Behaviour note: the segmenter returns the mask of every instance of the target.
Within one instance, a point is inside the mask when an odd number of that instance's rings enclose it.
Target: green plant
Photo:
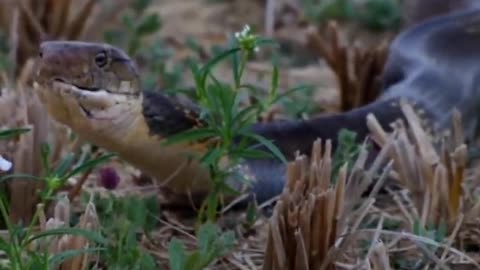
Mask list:
[[[0,31],[0,71],[7,71],[9,67],[10,61],[10,60],[8,57],[8,55],[10,51],[7,35],[4,33]]]
[[[145,38],[157,32],[161,27],[161,20],[159,15],[155,13],[146,13],[148,7],[152,4],[153,0],[137,0],[132,2],[129,9],[122,17],[122,24],[118,29],[114,29],[104,32],[104,39],[108,42],[126,49],[129,55],[135,55],[141,47],[144,39]]]
[[[27,269],[52,269],[69,259],[87,252],[98,252],[101,248],[87,248],[75,250],[69,250],[50,255],[47,250],[39,249],[34,249],[39,242],[44,241],[46,237],[64,235],[76,235],[84,237],[94,243],[101,244],[106,244],[106,240],[99,234],[95,232],[78,228],[60,228],[43,231],[38,232],[35,227],[39,220],[42,209],[38,208],[30,224],[14,224],[9,220],[10,215],[8,205],[8,201],[5,193],[0,193],[0,213],[8,232],[8,239],[0,238],[0,251],[6,253],[8,269],[16,270]],[[40,204],[44,204],[56,190],[67,178],[82,172],[99,163],[106,160],[107,157],[87,161],[71,169],[70,166],[72,159],[67,157],[54,171],[48,161],[48,147],[44,147],[43,157],[45,169],[47,173],[45,177],[25,175],[13,174],[0,177],[0,182],[6,181],[15,178],[43,180],[47,183],[46,187],[41,198]],[[9,129],[0,132],[0,139],[9,139],[29,131],[29,129],[23,128],[17,129]]]
[[[63,262],[73,257],[81,255],[85,253],[91,253],[101,251],[101,247],[62,251],[56,254],[51,254],[46,250],[37,249],[33,251],[31,247],[35,241],[41,241],[50,236],[73,235],[81,236],[97,244],[106,244],[106,240],[99,234],[92,231],[76,228],[65,228],[53,229],[42,232],[35,232],[32,227],[33,223],[26,227],[13,224],[8,221],[8,215],[6,201],[2,197],[0,200],[0,211],[2,216],[6,221],[9,240],[0,238],[0,250],[6,254],[8,267],[0,269],[23,270],[24,269],[54,269]]]
[[[143,234],[148,237],[152,229],[157,225],[156,218],[159,212],[158,206],[159,204],[155,197],[140,198],[136,196],[122,197],[117,197],[110,195],[106,198],[96,198],[98,212],[103,234],[107,236],[109,243],[99,255],[102,260],[109,269],[159,269],[153,257],[141,248],[141,244],[138,239],[138,234]]]
[[[393,29],[398,29],[402,22],[402,15],[400,6],[397,0],[369,0],[364,3],[365,6],[357,13],[356,18],[360,23],[371,29],[379,31],[383,31]]]
[[[183,87],[183,74],[187,67],[182,61],[174,63],[172,67],[168,66],[168,61],[175,55],[175,51],[167,46],[162,38],[157,35],[161,29],[162,25],[161,17],[156,12],[148,13],[147,10],[153,4],[154,0],[134,0],[130,5],[128,9],[122,15],[122,24],[116,28],[104,32],[104,40],[109,43],[113,44],[126,50],[129,55],[136,59],[141,71],[140,73],[143,89],[160,89],[163,91],[176,91],[179,87]]]
[[[56,191],[66,183],[68,179],[76,175],[90,170],[95,167],[108,161],[117,154],[112,153],[100,155],[99,157],[91,158],[87,156],[82,160],[77,160],[78,165],[74,165],[75,160],[76,162],[75,154],[69,153],[54,167],[50,162],[51,149],[49,145],[45,143],[42,146],[41,156],[44,173],[44,176],[37,176],[22,174],[11,174],[0,177],[0,183],[6,181],[18,178],[42,181],[45,183],[45,189],[40,192],[41,196],[41,201],[44,202],[51,200]],[[19,128],[17,129],[11,129],[0,131],[0,139],[8,139],[29,131],[27,128]]]
[[[145,89],[160,89],[163,91],[175,91],[184,86],[183,84],[183,73],[187,67],[185,63],[181,62],[176,62],[171,68],[167,63],[174,55],[174,51],[166,46],[161,38],[156,38],[151,45],[146,46],[140,50],[138,58],[151,59],[155,59],[152,61],[147,61],[144,63],[142,75],[142,84]]]
[[[213,263],[216,258],[223,256],[232,249],[235,239],[232,231],[221,233],[221,232],[217,225],[207,222],[200,227],[197,234],[198,236],[198,249],[188,254],[183,245],[178,239],[174,238],[170,241],[168,250],[170,266],[170,269],[175,270],[201,270]]]
[[[447,237],[448,233],[446,223],[442,222],[440,223],[438,227],[426,225],[428,226],[422,226],[421,222],[419,219],[415,219],[413,225],[412,232],[416,235],[429,238],[437,242],[443,242]],[[435,251],[435,247],[431,247],[433,251],[434,249]]]
[[[49,163],[51,151],[48,144],[42,144],[42,158],[45,176],[41,178],[46,182],[46,189],[42,191],[41,195],[44,200],[48,200],[52,199],[52,195],[61,187],[65,184],[67,180],[71,177],[91,169],[110,160],[110,159],[116,155],[114,153],[104,154],[96,158],[91,159],[87,157],[85,160],[81,161],[81,165],[73,166],[76,157],[73,153],[69,153],[61,160],[57,166],[54,167]]]
[[[294,88],[282,94],[278,94],[278,67],[274,67],[271,80],[271,85],[266,98],[260,100],[255,104],[242,108],[242,97],[255,87],[242,83],[242,78],[247,62],[254,53],[259,50],[260,46],[272,44],[272,40],[262,39],[252,33],[247,25],[241,33],[237,32],[230,48],[219,54],[209,61],[203,67],[199,67],[195,62],[191,62],[191,69],[195,82],[195,91],[192,95],[201,107],[200,119],[205,123],[203,127],[188,130],[167,138],[166,144],[170,144],[188,141],[196,141],[205,140],[209,141],[208,150],[203,156],[199,157],[200,162],[209,169],[213,185],[213,189],[204,202],[199,213],[199,220],[202,221],[206,218],[211,221],[215,220],[218,208],[225,194],[232,195],[238,194],[227,184],[227,179],[234,176],[237,180],[249,182],[235,169],[246,158],[261,158],[274,156],[286,163],[286,161],[281,152],[271,142],[260,136],[251,132],[250,127],[258,118],[264,112],[273,104],[286,95],[299,89]],[[228,59],[232,62],[233,85],[221,81],[212,74],[214,67],[221,62]],[[265,146],[272,154],[256,149],[260,145]],[[228,157],[228,164],[224,165],[220,162]],[[259,143],[252,146],[253,142]],[[240,91],[245,89],[247,93]]]
[[[348,0],[302,0],[303,9],[307,18],[316,23],[323,23],[329,20],[351,21],[373,30],[382,31],[396,29],[401,25],[402,21],[401,7],[397,0],[369,0],[359,3]]]
[[[42,181],[46,184],[44,189],[40,191],[41,201],[45,202],[53,199],[53,196],[59,188],[63,187],[69,178],[89,170],[111,159],[115,154],[114,153],[102,155],[97,158],[89,159],[82,161],[80,165],[74,166],[75,157],[73,153],[69,153],[61,160],[57,166],[54,167],[49,163],[50,147],[45,143],[42,148],[42,159],[45,172],[45,176],[36,176],[24,174],[12,174],[0,177],[0,182],[18,178]]]
[[[0,140],[6,140],[11,139],[17,136],[30,131],[30,129],[28,128],[17,128],[13,129],[8,129],[0,131]]]
[[[317,23],[321,23],[331,19],[349,20],[354,17],[355,10],[355,6],[353,2],[349,0],[303,0],[302,3],[305,14],[309,19]]]
[[[345,129],[341,129],[338,135],[338,146],[333,156],[332,176],[332,180],[337,178],[338,172],[343,165],[348,162],[348,170],[350,171],[353,165],[353,162],[357,159],[361,149],[361,145],[356,141],[356,133],[352,131]]]

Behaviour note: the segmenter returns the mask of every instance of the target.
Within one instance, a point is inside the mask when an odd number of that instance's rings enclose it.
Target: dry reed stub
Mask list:
[[[99,40],[104,29],[115,22],[115,17],[130,4],[133,0],[117,0],[113,6],[109,7],[105,1],[85,0],[24,0],[20,1],[0,0],[0,30],[5,33],[8,33],[8,46],[10,51],[9,60],[11,67],[12,75],[16,75],[22,70],[25,63],[32,57],[37,56],[39,43],[45,40],[57,39],[61,40],[65,39],[70,40]]]
[[[409,103],[402,102],[401,107],[406,117],[407,125],[400,122],[393,124],[393,131],[389,134],[382,129],[373,115],[368,116],[368,124],[374,138],[383,148],[388,144],[394,145],[389,153],[389,157],[394,161],[394,172],[392,176],[400,182],[404,190],[392,194],[403,219],[407,225],[405,229],[413,235],[404,238],[417,246],[410,255],[419,256],[418,251],[429,257],[430,264],[442,268],[441,266],[454,266],[461,262],[468,261],[470,267],[480,267],[470,258],[466,254],[452,248],[456,246],[461,248],[465,235],[480,235],[474,231],[480,226],[479,210],[480,201],[469,199],[475,197],[466,176],[468,157],[468,147],[465,142],[461,120],[459,112],[455,110],[452,120],[452,129],[442,133],[427,132],[426,123]],[[426,230],[433,230],[437,232],[445,230],[443,238],[431,239],[424,235]],[[443,247],[432,253],[422,248],[428,242]],[[406,204],[411,201],[410,207]]]
[[[326,29],[322,30],[310,31],[307,38],[308,46],[312,48],[326,63],[335,74],[340,94],[340,111],[347,111],[352,109],[369,103],[376,99],[380,93],[381,86],[379,78],[385,64],[390,39],[385,38],[375,46],[361,47],[349,44],[342,39],[338,24],[332,21],[326,25]]]
[[[344,247],[345,243],[351,241],[350,237],[342,238],[342,234],[347,232],[352,233],[357,229],[361,221],[375,199],[370,199],[364,202],[358,209],[354,209],[360,202],[361,195],[371,182],[372,172],[364,170],[365,160],[364,154],[359,157],[351,173],[347,170],[349,164],[344,164],[339,171],[335,179],[332,179],[332,148],[331,141],[327,140],[323,146],[321,140],[317,140],[313,146],[312,156],[310,161],[304,156],[300,156],[288,165],[288,182],[275,207],[273,215],[269,222],[269,232],[263,269],[334,269],[334,265],[340,258],[336,256]],[[385,155],[380,155],[377,159],[382,159]],[[375,164],[372,169],[379,169]],[[351,183],[347,185],[347,179]],[[383,163],[377,160],[378,164]]]
[[[44,170],[41,155],[41,148],[44,143],[48,143],[54,151],[50,157],[50,163],[56,165],[69,146],[68,135],[68,129],[55,123],[50,117],[31,88],[28,86],[27,79],[32,72],[33,62],[28,61],[20,75],[16,81],[7,83],[10,87],[4,89],[0,98],[0,120],[2,124],[2,128],[29,128],[30,131],[19,136],[13,140],[6,140],[0,141],[0,152],[4,155],[12,162],[13,167],[9,174],[26,174],[39,177],[43,176]],[[13,178],[5,184],[7,188],[9,201],[9,210],[12,222],[16,223],[21,221],[29,223],[32,217],[39,199],[37,191],[43,187],[43,181],[33,181],[29,179]]]
[[[464,142],[459,114],[455,112],[453,122],[453,129],[442,136],[429,134],[425,129],[420,118],[414,111],[413,107],[402,101],[401,106],[406,118],[408,126],[401,124],[393,124],[393,149],[389,153],[390,158],[395,161],[394,168],[398,179],[409,192],[409,196],[414,204],[416,211],[411,213],[415,220],[419,219],[422,226],[431,225],[436,226],[445,221],[450,229],[454,227],[460,213],[472,206],[465,205],[463,197],[465,173],[467,166],[467,146]],[[370,114],[368,121],[373,137],[380,138],[387,134],[378,124],[374,116]],[[381,146],[385,145],[385,139],[376,140]]]
[[[469,256],[454,247],[461,244],[460,237],[468,233],[475,236],[475,229],[470,225],[476,221],[478,231],[480,202],[467,200],[466,191],[467,147],[463,140],[460,117],[455,112],[453,129],[438,140],[428,132],[412,106],[402,102],[401,107],[406,117],[406,123],[397,122],[392,124],[393,132],[387,132],[381,128],[373,114],[367,120],[373,139],[381,148],[375,160],[365,169],[367,151],[364,146],[351,171],[345,163],[336,178],[332,179],[331,141],[324,144],[319,140],[314,143],[311,160],[302,155],[288,165],[287,175],[288,181],[269,221],[269,228],[263,269],[334,269],[339,266],[354,269],[391,269],[392,260],[421,260],[427,266],[445,267],[467,262],[472,267],[479,266]],[[377,194],[386,178],[398,181],[403,188],[396,193],[387,188],[392,195],[391,205],[375,206]],[[431,229],[438,231],[444,226],[446,235],[442,238],[433,238],[424,232]],[[385,229],[387,217],[401,223],[400,227],[394,230]],[[367,222],[376,222],[377,229],[363,229]],[[361,245],[362,240],[370,244],[365,256],[360,250],[366,250]],[[362,195],[372,183],[371,193],[366,197]]]
[[[86,249],[92,247],[92,243],[85,238],[79,235],[72,235],[67,234],[59,236],[51,236],[37,240],[32,247],[32,249],[43,252],[48,251],[49,255],[53,256],[62,252]],[[51,229],[70,228],[71,212],[71,205],[67,195],[65,195],[55,203],[54,216],[47,220],[43,211],[43,208],[40,208],[40,231],[47,231]],[[89,231],[97,231],[99,228],[99,220],[94,203],[91,199],[87,204],[84,211],[79,218],[79,222],[73,227]],[[88,269],[88,266],[94,258],[91,253],[82,253],[65,261],[58,266],[55,270],[79,270]]]

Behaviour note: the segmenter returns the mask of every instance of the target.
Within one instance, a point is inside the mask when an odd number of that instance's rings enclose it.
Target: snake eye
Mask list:
[[[95,57],[95,62],[98,67],[102,68],[106,66],[108,61],[107,60],[107,56],[105,52],[99,52]]]

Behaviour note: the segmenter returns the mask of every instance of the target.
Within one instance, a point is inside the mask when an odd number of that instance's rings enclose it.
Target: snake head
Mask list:
[[[139,73],[135,64],[125,52],[111,45],[100,43],[91,43],[76,41],[47,41],[40,44],[36,78],[37,82],[45,84],[67,84],[72,85],[81,90],[94,92],[103,90],[112,94],[140,95],[140,86]]]
[[[39,97],[51,116],[89,139],[103,138],[112,140],[112,134],[120,138],[127,132],[134,118],[138,115],[135,111],[141,111],[141,91],[139,73],[133,60],[122,50],[108,44],[73,41],[48,41],[40,44],[39,55],[35,64],[34,81],[34,86]]]

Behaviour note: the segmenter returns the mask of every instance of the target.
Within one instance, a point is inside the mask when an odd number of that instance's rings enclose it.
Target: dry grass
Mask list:
[[[15,89],[7,88],[3,89],[0,101],[0,118],[2,129],[7,128],[18,128],[27,127],[31,129],[29,132],[20,136],[15,140],[11,140],[1,143],[0,148],[4,156],[13,162],[14,166],[12,174],[26,174],[40,176],[44,173],[41,158],[41,147],[43,143],[49,143],[54,147],[55,151],[52,156],[51,162],[55,163],[60,157],[67,142],[68,134],[67,130],[54,124],[36,96],[26,82],[29,73],[30,73],[33,62],[29,62],[20,76]],[[42,183],[26,179],[20,179],[18,178],[8,182],[7,188],[10,200],[10,211],[12,221],[17,222],[21,220],[25,222],[29,222],[35,210],[38,199],[37,189],[42,187]]]
[[[65,152],[79,152],[83,142],[79,140],[72,142],[68,139],[71,134],[68,129],[55,123],[44,109],[31,87],[31,74],[40,41],[51,39],[68,39],[91,40],[99,39],[103,29],[115,23],[118,12],[128,7],[131,0],[120,1],[115,7],[101,6],[106,4],[98,1],[86,0],[81,1],[61,0],[44,0],[14,1],[0,0],[0,30],[9,34],[10,55],[8,56],[10,65],[8,72],[1,72],[0,77],[4,88],[1,93],[0,106],[1,128],[9,128],[28,127],[32,130],[25,135],[19,136],[16,140],[0,145],[1,152],[15,164],[12,172],[39,176],[43,175],[40,151],[42,143],[49,143],[54,150],[50,162],[55,165]],[[8,184],[12,220],[29,222],[34,212],[39,199],[36,191],[43,184],[27,180],[16,179]],[[70,193],[71,198],[77,196],[81,188],[82,180]],[[83,175],[83,180],[87,179],[88,173]]]
[[[72,139],[72,131],[67,127],[59,124],[52,119],[44,108],[29,82],[34,65],[33,60],[29,60],[15,82],[7,81],[6,85],[11,87],[2,88],[0,103],[0,128],[3,129],[28,127],[30,131],[15,138],[7,141],[0,141],[0,151],[4,157],[11,161],[14,165],[9,173],[15,175],[29,175],[39,177],[46,176],[42,160],[41,148],[43,144],[48,144],[51,150],[48,162],[53,167],[57,166],[67,153],[82,154],[84,142],[78,138]],[[8,196],[10,217],[13,223],[21,221],[26,223],[30,222],[35,212],[40,199],[38,191],[43,189],[45,182],[23,178],[19,176],[11,179],[2,185]],[[70,189],[69,197],[72,201],[78,196],[84,183],[92,171],[89,170],[81,174],[80,179],[61,189]],[[47,212],[51,214],[53,209],[50,205],[46,205]]]
[[[10,52],[9,59],[12,66],[10,69],[17,75],[23,68],[28,59],[36,55],[38,51],[38,46],[42,41],[56,39],[87,40],[95,40],[101,38],[100,35],[106,27],[115,23],[117,14],[126,7],[133,0],[124,0],[116,1],[115,7],[109,7],[100,1],[90,0],[24,0],[18,1],[0,0],[0,30],[5,33],[9,33],[9,42]]]
[[[340,94],[340,111],[347,111],[368,104],[376,99],[380,93],[381,87],[379,76],[381,75],[386,59],[390,38],[385,38],[376,45],[356,46],[349,42],[347,44],[342,36],[337,23],[332,21],[325,26],[309,32],[307,39],[307,46],[311,48],[320,58],[325,60],[330,69],[335,73]]]
[[[480,203],[471,199],[466,181],[466,149],[460,130],[461,124],[458,115],[453,119],[455,128],[451,135],[444,138],[439,149],[435,148],[420,124],[420,120],[408,104],[401,104],[408,121],[409,128],[397,123],[391,135],[380,128],[373,115],[369,116],[368,121],[374,139],[381,145],[382,149],[370,168],[364,169],[365,155],[360,155],[352,171],[348,172],[345,165],[340,172],[334,184],[330,183],[331,170],[330,143],[326,142],[323,154],[320,142],[316,142],[313,148],[313,157],[309,164],[303,156],[289,165],[287,187],[281,196],[269,224],[269,234],[263,269],[393,269],[391,260],[402,258],[420,262],[430,269],[444,269],[458,265],[480,267],[476,261],[458,249],[461,243],[459,233],[479,235],[475,227],[480,225],[478,211]],[[392,180],[398,179],[403,189],[396,192],[387,187],[393,199],[386,205],[377,204],[377,193],[387,177]],[[445,225],[445,238],[435,239],[423,234],[418,228],[440,228]],[[385,230],[386,219],[395,220],[401,224],[400,230]],[[373,181],[377,181],[367,198],[360,196]],[[365,229],[365,223],[377,222],[375,229]],[[387,163],[379,177],[374,177],[381,164]],[[362,247],[362,242],[369,242],[368,247]]]
[[[375,200],[375,196],[391,169],[391,162],[386,166],[382,175],[373,189],[368,198],[362,198],[362,194],[374,182],[373,177],[380,167],[386,160],[386,150],[382,150],[370,169],[365,169],[367,152],[364,144],[361,153],[354,163],[352,171],[347,170],[348,164],[343,165],[332,185],[332,156],[331,143],[328,139],[323,147],[321,141],[316,141],[312,150],[313,155],[310,162],[303,155],[288,165],[288,184],[276,205],[274,213],[269,223],[269,236],[266,249],[265,262],[263,269],[335,269],[335,263],[339,261],[346,248],[351,245],[352,237],[359,227],[367,214],[372,210]],[[377,256],[376,263],[388,260],[388,256],[381,252],[378,245],[372,252]]]
[[[74,235],[65,235],[61,236],[52,236],[36,241],[33,245],[36,250],[46,250],[51,254],[57,254],[64,251],[85,249],[89,248],[91,243],[85,237]],[[68,198],[68,196],[65,196],[56,203],[53,216],[47,219],[45,214],[42,210],[42,205],[39,205],[40,213],[40,230],[44,232],[52,229],[63,228],[69,228],[70,221],[72,217],[72,207]],[[91,199],[87,204],[83,213],[80,214],[79,221],[74,228],[78,228],[90,231],[96,231],[99,227],[99,222],[94,203]],[[57,270],[78,270],[87,269],[95,259],[91,254],[83,253],[82,255],[73,257],[72,259],[67,260],[58,266]]]

